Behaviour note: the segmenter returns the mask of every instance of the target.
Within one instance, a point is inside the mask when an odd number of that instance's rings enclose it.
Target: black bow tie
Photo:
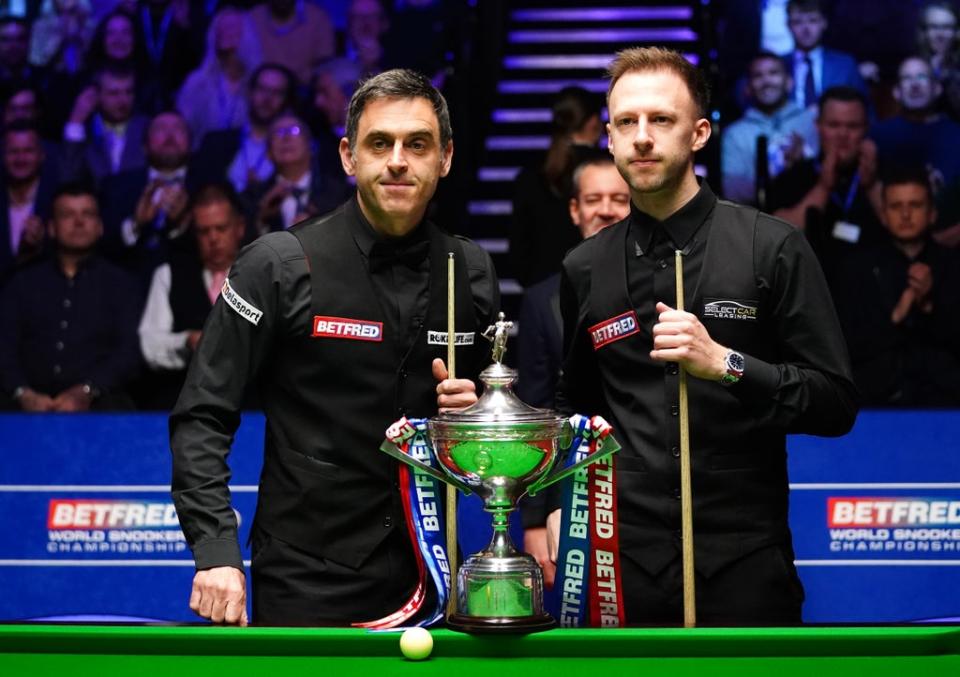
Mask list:
[[[429,242],[425,240],[400,248],[394,245],[382,242],[376,242],[371,249],[369,257],[369,267],[371,272],[389,268],[397,264],[402,264],[416,271],[427,255],[429,250]]]

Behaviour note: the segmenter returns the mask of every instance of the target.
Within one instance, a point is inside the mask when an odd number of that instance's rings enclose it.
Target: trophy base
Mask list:
[[[512,617],[490,617],[472,616],[459,613],[453,613],[446,620],[447,625],[451,630],[472,634],[527,634],[551,629],[556,625],[553,617],[545,613],[539,615]]]

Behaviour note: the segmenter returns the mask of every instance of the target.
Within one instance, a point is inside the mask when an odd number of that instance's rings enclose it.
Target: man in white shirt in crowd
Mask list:
[[[139,328],[141,352],[151,372],[145,378],[139,400],[140,407],[150,409],[170,409],[175,402],[185,377],[188,364],[200,339],[203,323],[220,293],[228,272],[238,253],[245,232],[245,224],[237,196],[228,184],[210,184],[200,189],[193,201],[190,211],[191,222],[196,244],[195,249],[176,252],[154,271],[146,304]]]

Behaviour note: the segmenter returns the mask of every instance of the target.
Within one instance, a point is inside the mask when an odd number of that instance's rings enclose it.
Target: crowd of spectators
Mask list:
[[[955,273],[960,263],[960,213],[956,208],[960,177],[960,42],[957,8],[949,1],[934,0],[916,4],[916,42],[888,74],[866,58],[824,45],[833,4],[816,0],[786,0],[786,23],[793,45],[786,53],[758,50],[749,60],[744,78],[738,83],[738,97],[744,102],[742,115],[722,130],[722,178],[725,197],[770,211],[804,231],[823,267],[847,336],[855,377],[866,406],[960,406],[960,320],[960,288]]]
[[[240,246],[258,236],[332,209],[351,195],[335,150],[344,131],[347,100],[364,76],[394,66],[417,68],[441,86],[447,69],[441,36],[455,4],[431,0],[350,0],[326,4],[321,0],[44,0],[27,17],[0,14],[0,175],[0,407],[33,411],[115,407],[167,408],[172,404],[208,310]],[[956,5],[946,0],[909,3],[916,21],[909,48],[888,65],[873,55],[836,49],[856,40],[828,42],[831,17],[857,1],[774,0],[749,6],[781,5],[788,49],[773,49],[758,39],[741,72],[724,74],[735,86],[717,93],[722,109],[737,111],[720,129],[721,176],[710,181],[725,197],[772,212],[803,230],[821,261],[844,325],[857,379],[867,406],[960,406],[960,265],[960,35]],[[509,243],[520,283],[529,290],[552,281],[564,253],[579,241],[574,173],[584,161],[593,162],[603,131],[602,96],[568,86],[553,101],[550,147],[541,159],[518,174]],[[523,303],[528,315],[539,296],[534,292]]]
[[[168,409],[174,402],[208,312],[240,247],[265,232],[287,228],[301,219],[330,211],[351,195],[337,153],[350,95],[362,77],[395,66],[418,66],[441,82],[445,66],[442,40],[428,40],[404,50],[387,34],[391,24],[415,23],[427,39],[441,29],[446,9],[438,0],[350,0],[328,3],[318,0],[47,0],[0,14],[0,103],[3,123],[0,192],[0,310],[6,318],[0,331],[0,408],[33,411],[80,411],[90,409]]]

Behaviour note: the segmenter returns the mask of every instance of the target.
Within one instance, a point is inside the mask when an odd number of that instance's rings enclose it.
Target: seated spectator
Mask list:
[[[82,91],[76,100],[64,130],[64,175],[67,180],[92,180],[97,186],[108,176],[143,167],[145,161],[142,142],[148,119],[134,110],[136,76],[133,71],[108,68],[95,75],[94,84]]]
[[[854,58],[845,53],[822,46],[822,40],[828,24],[821,0],[789,0],[787,5],[788,27],[794,39],[795,51],[787,57],[792,72],[793,88],[792,98],[800,107],[815,108],[822,92],[839,85],[852,87],[866,96],[867,89]]]
[[[722,178],[725,198],[742,203],[757,205],[757,139],[762,136],[766,139],[767,157],[767,179],[772,179],[799,159],[815,156],[818,142],[814,114],[808,109],[802,108],[788,98],[792,87],[792,80],[782,60],[772,53],[764,52],[753,58],[748,67],[748,90],[752,104],[741,118],[728,126],[721,139]]]
[[[136,331],[140,300],[133,285],[123,272],[94,253],[103,230],[93,192],[76,185],[65,185],[54,196],[49,229],[56,253],[45,261],[19,271],[3,289],[0,332],[0,377],[4,394],[12,398],[19,409],[32,412],[54,411],[65,412],[131,407],[125,388],[139,367]]]
[[[157,114],[150,122],[146,132],[145,152],[147,163],[145,167],[112,176],[103,183],[100,202],[104,205],[104,253],[116,262],[136,271],[148,282],[154,268],[166,259],[171,249],[181,247],[188,222],[188,194],[192,184],[187,169],[190,152],[189,130],[183,117],[176,110]]]
[[[227,7],[216,14],[208,30],[206,55],[200,67],[188,76],[177,98],[177,107],[186,119],[195,145],[199,145],[208,132],[243,127],[247,122],[247,102],[244,84],[252,71],[260,64],[259,45],[245,14],[234,8]]]
[[[901,172],[886,181],[883,190],[883,221],[889,233],[877,246],[853,256],[844,267],[838,291],[837,307],[850,350],[854,378],[866,405],[919,407],[940,406],[960,406],[960,259],[955,252],[941,247],[930,239],[929,230],[936,217],[926,171],[918,167],[913,173]]]
[[[335,49],[335,37],[332,23],[325,10],[315,4],[299,0],[268,0],[250,10],[250,15],[265,61],[280,64],[292,71],[300,83],[307,83],[315,67],[325,60],[333,56]]]
[[[45,70],[31,64],[28,60],[31,35],[31,25],[26,19],[8,15],[1,15],[0,20],[0,89],[5,89],[12,83],[27,83],[37,87],[44,88],[47,81],[47,74]]]
[[[237,196],[229,185],[212,184],[201,189],[193,200],[191,211],[192,230],[196,241],[196,248],[179,252],[167,263],[161,264],[154,272],[139,329],[141,352],[151,372],[142,380],[143,397],[138,404],[145,409],[171,409],[181,389],[189,361],[199,341],[205,319],[220,293],[230,267],[235,259],[244,236],[245,223]]]
[[[313,150],[312,139],[308,128],[302,120],[290,114],[283,114],[272,124],[268,144],[268,154],[277,172],[267,183],[248,190],[245,197],[251,205],[255,205],[257,234],[286,229],[303,219],[329,212],[348,199],[352,191],[349,187],[339,166],[321,160]],[[331,159],[338,159],[337,155],[330,155]]]
[[[560,274],[556,273],[527,289],[524,294],[519,320],[518,367],[517,393],[526,403],[539,407],[552,407],[561,364],[562,330],[559,303]],[[582,238],[590,237],[602,229],[627,217],[630,212],[630,190],[614,164],[612,156],[605,152],[597,151],[575,169],[572,179],[574,190],[568,206],[570,216]],[[535,556],[543,568],[547,584],[552,585],[555,567],[547,555],[544,494],[524,500],[521,514],[524,527],[524,550]]]
[[[882,236],[880,183],[877,178],[876,145],[867,138],[867,112],[865,99],[859,91],[846,87],[836,87],[826,91],[821,99],[817,123],[820,151],[819,157],[798,162],[778,176],[771,184],[768,196],[768,208],[777,216],[804,230],[822,265],[829,281],[834,270],[852,250],[873,245]]]
[[[931,184],[936,198],[944,186],[960,178],[960,125],[938,111],[936,104],[941,88],[929,63],[918,57],[907,57],[899,66],[897,84],[892,91],[900,109],[899,114],[876,125],[871,135],[876,143],[881,176],[900,166],[925,167],[930,174]]]
[[[249,122],[241,128],[208,133],[197,151],[195,173],[199,184],[228,180],[239,194],[255,184],[264,182],[272,176],[274,168],[268,156],[267,139],[271,125],[281,113],[292,108],[294,101],[296,82],[292,73],[284,67],[277,64],[268,63],[260,66],[254,71],[250,79],[248,110]]]
[[[175,96],[187,75],[200,64],[202,29],[194,34],[189,3],[183,0],[140,0],[138,13],[140,35],[147,57],[147,71],[143,74],[144,80],[150,87],[143,90],[145,100],[143,104],[147,113],[154,114],[174,106]]]
[[[138,32],[136,17],[122,6],[114,9],[101,20],[94,33],[86,58],[86,69],[90,72],[96,72],[108,67],[131,69],[137,72],[146,71],[146,53]]]
[[[941,85],[943,108],[956,120],[960,121],[960,28],[956,6],[947,0],[931,0],[924,3],[919,13],[918,42],[921,55],[931,64],[935,78]]]
[[[559,271],[563,255],[580,240],[570,220],[568,198],[572,191],[571,176],[575,167],[596,148],[602,129],[600,117],[602,100],[582,88],[571,86],[559,91],[552,109],[551,141],[545,157],[536,164],[522,169],[515,179],[510,246],[510,254],[517,280],[524,286],[529,286]]]
[[[44,172],[45,155],[39,134],[29,122],[17,121],[8,125],[3,135],[3,156],[2,188],[0,192],[0,287],[8,279],[16,267],[31,261],[41,254],[44,240],[44,224],[48,216],[52,197],[58,182],[56,172]]]
[[[347,20],[343,52],[347,58],[357,65],[364,76],[375,74],[390,67],[385,62],[383,40],[390,26],[387,14],[380,0],[349,0],[347,11]]]
[[[83,63],[83,56],[91,40],[95,26],[90,14],[90,0],[45,0],[40,13],[33,26],[30,53],[30,60],[34,65],[65,73],[74,74],[81,70]]]
[[[345,135],[348,103],[361,77],[360,67],[346,58],[335,58],[321,65],[315,73],[311,85],[312,95],[310,99],[310,126],[316,140],[323,145],[323,140],[332,141],[334,150],[339,144],[339,139]]]

